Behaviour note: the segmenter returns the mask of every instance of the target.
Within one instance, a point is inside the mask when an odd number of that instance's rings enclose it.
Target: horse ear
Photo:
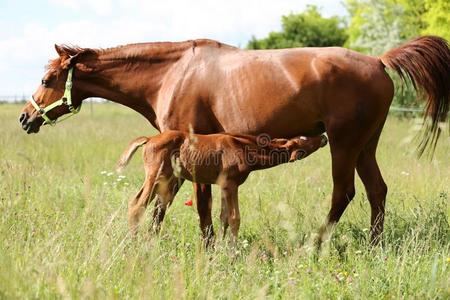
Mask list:
[[[80,53],[78,53],[72,56],[69,56],[67,54],[63,54],[68,56],[63,56],[61,58],[61,65],[62,69],[67,69],[74,66]]]
[[[61,64],[62,69],[66,69],[70,67],[72,57],[66,52],[62,46],[55,44],[55,49],[58,54],[60,58]]]
[[[55,44],[54,46],[56,51],[61,58],[65,56],[66,58],[68,55],[60,45]]]
[[[73,51],[65,49],[65,48],[66,47],[55,44],[54,46],[56,51],[60,57],[60,64],[62,69],[68,69],[72,67],[76,64],[78,65],[77,63],[79,55],[83,53],[79,51]],[[84,68],[87,69],[87,67]]]

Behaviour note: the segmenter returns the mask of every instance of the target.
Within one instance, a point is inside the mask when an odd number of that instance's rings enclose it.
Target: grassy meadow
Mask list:
[[[127,201],[139,188],[144,177],[140,155],[136,156],[120,178],[113,171],[118,157],[132,138],[155,133],[144,119],[131,110],[111,104],[86,105],[80,114],[54,127],[44,126],[37,135],[27,135],[21,129],[17,120],[21,106],[0,104],[0,299],[130,299],[233,299],[237,298],[306,299],[450,299],[450,140],[447,132],[441,137],[433,161],[415,155],[417,120],[389,117],[383,133],[378,154],[379,162],[389,188],[383,247],[369,248],[368,243],[370,208],[360,180],[356,180],[356,195],[318,259],[314,254],[311,246],[314,235],[328,213],[332,185],[329,150],[328,146],[303,161],[253,173],[240,189],[241,227],[238,246],[233,250],[219,239],[214,250],[206,251],[201,247],[200,232],[195,206],[185,206],[182,202],[193,197],[191,184],[185,183],[168,212],[160,236],[153,236],[143,229],[135,241],[129,237],[127,227]],[[214,208],[213,215],[216,232],[219,227],[219,190],[214,187]],[[151,208],[145,222],[149,225]]]

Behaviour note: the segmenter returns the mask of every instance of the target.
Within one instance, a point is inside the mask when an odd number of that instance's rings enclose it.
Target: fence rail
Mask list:
[[[9,95],[7,96],[0,96],[0,103],[23,103],[27,101],[31,97],[24,95]],[[413,113],[419,113],[423,112],[423,109],[419,108],[418,108],[392,106],[391,106],[389,110],[391,112]],[[86,100],[89,102],[100,103],[104,103],[108,102],[107,100],[100,98],[90,98]]]
[[[8,102],[15,103],[28,101],[26,100],[29,99],[29,97],[25,95],[11,95],[1,96],[0,94],[0,102],[6,103]]]
[[[395,112],[423,112],[423,109],[419,108],[415,108],[401,107],[391,106],[389,110]]]
[[[23,103],[27,102],[30,98],[32,96],[24,96],[26,95],[20,96],[14,95],[12,96],[0,96],[0,103],[5,103],[3,104],[10,103]],[[102,103],[108,102],[105,99],[92,97],[85,100],[85,101],[89,102]]]

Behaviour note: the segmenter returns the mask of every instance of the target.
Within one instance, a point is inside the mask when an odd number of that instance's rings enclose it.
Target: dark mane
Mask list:
[[[222,47],[235,48],[231,46],[223,44],[217,41],[206,39],[200,39],[198,40],[191,40],[179,42],[160,42],[136,43],[107,48],[100,48],[96,49],[92,48],[83,48],[75,45],[61,44],[60,47],[64,53],[71,57],[77,55],[92,55],[101,60],[110,60],[114,61],[118,60],[139,61],[148,61],[150,62],[163,56],[167,58],[176,57],[182,51],[192,48],[194,52],[196,47],[207,46],[220,48]],[[50,60],[46,68],[57,72],[61,71],[61,58],[55,58],[57,59]]]
[[[85,54],[89,53],[90,54],[98,54],[99,50],[90,48],[84,48],[74,45],[62,44],[58,46],[62,49],[63,53],[67,54],[70,57],[77,55]],[[61,57],[57,57],[59,58],[49,60],[48,64],[46,65],[46,69],[51,71],[55,71],[56,73],[60,73],[62,70],[61,63],[62,65]]]

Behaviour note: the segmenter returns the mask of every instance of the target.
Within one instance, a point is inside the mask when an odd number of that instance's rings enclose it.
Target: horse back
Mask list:
[[[161,102],[158,119],[163,123],[162,129],[177,129],[186,130],[191,126],[197,133],[231,132],[256,135],[263,132],[275,137],[291,137],[299,135],[316,135],[322,133],[327,119],[337,110],[346,107],[353,112],[358,110],[361,105],[373,106],[383,98],[386,103],[391,101],[392,82],[379,59],[342,48],[301,48],[274,50],[244,50],[228,47],[215,47],[208,45],[186,53],[186,57],[171,72],[170,82],[166,82],[167,87],[161,91]]]

